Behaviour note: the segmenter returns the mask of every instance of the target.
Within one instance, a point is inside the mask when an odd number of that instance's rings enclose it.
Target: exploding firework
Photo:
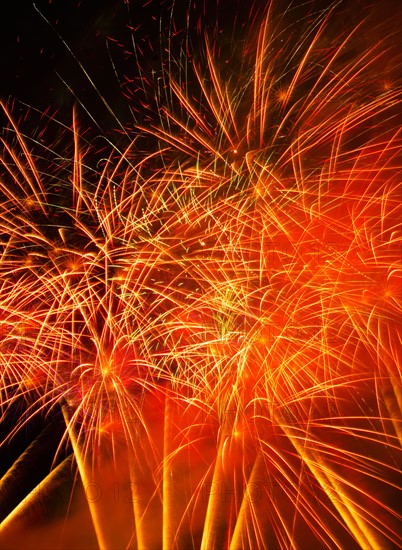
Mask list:
[[[398,540],[401,428],[401,293],[400,60],[392,45],[397,36],[374,24],[375,8],[359,22],[340,2],[324,7],[309,2],[301,9],[291,4],[281,13],[273,2],[264,14],[250,10],[251,32],[247,40],[223,42],[219,28],[197,40],[176,28],[173,15],[168,34],[159,37],[167,52],[158,72],[147,66],[136,43],[131,56],[142,66],[135,78],[121,77],[121,89],[132,106],[135,125],[117,130],[119,147],[108,135],[109,153],[97,150],[74,116],[71,129],[64,128],[51,148],[46,144],[46,132],[28,135],[15,121],[11,109],[4,106],[1,192],[1,282],[0,315],[1,401],[5,432],[2,447],[16,453],[2,479],[2,536],[5,547],[172,548],[397,548]],[[26,472],[33,462],[52,453],[52,458],[38,481],[24,489]],[[31,445],[17,443],[22,433],[33,432]],[[339,25],[349,15],[352,23]],[[49,428],[55,432],[49,445]]]

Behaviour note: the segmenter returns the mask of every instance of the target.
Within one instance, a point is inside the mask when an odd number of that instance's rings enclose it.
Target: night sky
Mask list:
[[[141,70],[151,72],[160,70],[162,56],[166,53],[166,42],[170,28],[174,34],[184,36],[187,14],[191,14],[188,33],[193,50],[197,49],[200,27],[208,33],[214,28],[219,29],[222,48],[232,55],[233,44],[242,40],[242,30],[252,22],[250,11],[255,14],[267,4],[263,1],[253,2],[221,0],[216,8],[215,2],[179,0],[128,2],[121,0],[39,0],[34,3],[20,0],[8,3],[7,16],[3,21],[0,37],[0,52],[2,64],[2,77],[0,81],[0,96],[3,101],[13,97],[43,111],[49,107],[68,116],[74,104],[81,103],[104,129],[117,123],[111,120],[101,98],[107,101],[124,126],[134,123],[132,109],[122,91],[123,74],[131,81],[139,76],[135,52],[141,60]],[[401,4],[398,0],[376,1],[344,2],[344,15],[339,16],[339,28],[364,12],[371,13],[375,22],[386,20],[392,36],[393,26],[397,27]],[[288,16],[294,20],[309,12],[309,2],[294,2]],[[315,1],[313,11],[333,4],[327,0]],[[281,8],[278,2],[274,8]]]
[[[35,3],[19,0],[9,3],[0,38],[0,54],[2,62],[2,77],[0,81],[0,97],[4,102],[13,98],[39,110],[52,109],[66,122],[70,117],[73,105],[82,104],[82,111],[88,110],[102,130],[116,128],[116,118],[126,127],[142,121],[135,103],[137,98],[129,94],[129,101],[124,93],[125,79],[140,87],[139,76],[141,71],[148,76],[159,71],[166,56],[166,44],[170,34],[177,46],[188,39],[192,51],[197,51],[202,33],[219,32],[218,41],[234,72],[239,67],[234,58],[234,45],[238,46],[248,32],[256,27],[254,16],[263,11],[267,3],[263,0],[257,2],[222,0],[217,3],[206,0],[148,0],[127,2],[123,0],[39,0]],[[367,0],[343,3],[344,16],[339,17],[339,28],[365,10],[376,13],[374,19],[387,18],[398,9],[399,1],[374,2]],[[287,13],[290,22],[333,4],[327,0],[313,2],[294,2]],[[116,116],[112,117],[103,104],[106,100]],[[274,3],[274,8],[281,12],[280,3]],[[139,71],[137,59],[142,67]]]
[[[1,37],[1,54],[3,65],[3,77],[1,81],[1,96],[3,100],[14,98],[35,108],[42,110],[49,108],[64,120],[68,120],[74,105],[82,101],[86,108],[90,104],[94,116],[103,118],[108,115],[102,108],[102,102],[99,96],[105,94],[116,104],[119,99],[119,85],[113,71],[107,44],[113,49],[113,42],[107,38],[131,40],[125,24],[127,20],[127,8],[122,0],[80,1],[67,2],[57,1],[21,2],[10,3],[7,26],[3,30]],[[121,106],[124,116],[128,116],[129,110]],[[93,79],[93,87],[88,79]]]
[[[217,22],[221,30],[230,25],[239,30],[248,19],[241,15],[250,9],[248,3],[223,1],[216,10],[209,2],[190,2],[183,0],[145,1],[141,3],[133,2],[129,5],[122,0],[76,0],[69,2],[62,0],[40,0],[36,3],[16,1],[9,4],[7,18],[0,37],[0,53],[2,60],[2,77],[0,83],[0,96],[3,101],[14,99],[40,110],[51,109],[66,121],[71,114],[73,105],[81,104],[83,111],[88,110],[102,130],[112,129],[116,122],[105,107],[104,102],[108,103],[118,119],[124,126],[134,124],[133,111],[135,100],[131,106],[122,92],[125,78],[130,82],[140,79],[136,55],[141,59],[141,70],[149,75],[160,70],[162,57],[166,52],[165,41],[171,29],[183,38],[187,15],[190,8],[192,15],[188,33],[197,39],[195,28],[201,18],[206,29],[213,29]]]

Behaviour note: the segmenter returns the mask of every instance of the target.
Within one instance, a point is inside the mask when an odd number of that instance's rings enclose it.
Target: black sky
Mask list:
[[[40,110],[50,109],[61,117],[71,117],[72,106],[79,103],[108,128],[117,125],[105,108],[104,101],[108,103],[124,125],[132,123],[132,112],[122,92],[120,79],[126,75],[129,80],[140,76],[134,53],[136,47],[142,63],[150,70],[161,65],[161,29],[169,27],[173,4],[175,25],[184,28],[188,9],[205,11],[204,1],[190,3],[186,0],[149,0],[125,2],[124,0],[39,0],[35,2],[16,1],[10,3],[7,18],[0,34],[0,55],[2,62],[2,77],[0,81],[0,98],[6,102],[14,99]]]
[[[248,2],[248,0],[222,0],[218,2],[207,0],[41,0],[34,1],[16,0],[8,3],[7,15],[4,19],[0,36],[0,55],[2,66],[0,82],[0,98],[4,101],[13,98],[42,110],[48,108],[71,115],[72,106],[78,101],[93,112],[93,116],[106,120],[109,115],[102,102],[102,98],[108,102],[124,125],[133,123],[131,107],[122,93],[120,78],[124,75],[134,80],[139,74],[134,53],[134,42],[143,63],[149,71],[160,69],[162,49],[161,36],[167,37],[169,28],[174,32],[185,29],[188,10],[192,15],[189,31],[195,38],[197,22],[203,19],[206,30],[216,26],[226,31],[220,36],[232,44],[239,40],[242,26],[251,24],[250,5],[255,12],[267,5],[267,1]],[[392,12],[402,4],[399,0],[357,0],[353,2],[346,0],[343,4],[349,9],[348,19],[354,13],[360,18],[362,10],[374,10],[376,5],[378,15],[392,19]],[[298,9],[319,10],[332,4],[331,0],[317,0],[313,2],[297,0],[292,3],[293,17],[297,18]],[[290,3],[279,0],[274,5],[277,9]],[[340,17],[339,25],[349,22]],[[113,64],[117,67],[117,76],[114,71]]]

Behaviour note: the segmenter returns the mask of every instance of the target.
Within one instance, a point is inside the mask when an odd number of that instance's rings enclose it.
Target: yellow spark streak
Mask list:
[[[85,455],[83,454],[68,413],[66,407],[63,407],[62,410],[65,421],[68,434],[74,451],[74,455],[80,474],[82,482],[85,486],[91,481]],[[99,504],[91,499],[88,503],[96,535],[100,550],[109,550],[111,541],[108,541],[104,526],[104,519],[102,516]]]
[[[3,537],[7,537],[9,531],[13,532],[16,528],[19,529],[20,525],[24,523],[24,518],[29,511],[30,507],[40,504],[42,500],[45,496],[47,491],[52,485],[55,480],[59,477],[60,473],[68,467],[70,467],[71,461],[71,456],[65,459],[44,478],[12,511],[0,524],[0,539]],[[8,473],[4,476],[0,482],[0,488],[5,480],[6,482],[5,476],[13,476],[15,473],[14,468],[11,468]]]

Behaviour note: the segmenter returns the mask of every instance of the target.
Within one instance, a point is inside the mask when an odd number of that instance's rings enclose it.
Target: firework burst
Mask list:
[[[36,507],[71,481],[72,487],[48,537],[64,548],[79,544],[72,534],[78,525],[90,548],[301,548],[397,548],[401,436],[401,274],[400,89],[397,77],[401,64],[382,25],[373,26],[370,17],[343,27],[334,23],[349,14],[341,1],[323,9],[310,2],[301,11],[291,4],[280,14],[273,2],[263,16],[250,10],[254,36],[232,47],[231,60],[218,32],[205,35],[195,51],[189,32],[180,34],[172,22],[166,42],[168,53],[157,74],[144,65],[136,78],[120,78],[123,93],[132,101],[136,135],[124,149],[113,148],[108,156],[95,150],[75,120],[59,141],[72,143],[62,154],[41,144],[43,138],[27,137],[5,107],[1,181],[1,286],[0,311],[2,412],[8,431],[2,445],[5,449],[40,416],[64,427],[53,452],[56,457],[37,489],[3,513],[2,537],[8,547],[18,531],[30,533]],[[5,504],[43,437],[39,437],[3,475],[2,499]],[[128,124],[121,141],[131,135]],[[132,54],[140,62],[137,45]]]

